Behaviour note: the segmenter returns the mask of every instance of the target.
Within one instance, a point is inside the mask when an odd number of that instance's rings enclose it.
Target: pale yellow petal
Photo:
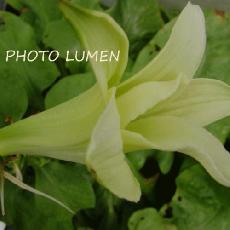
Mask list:
[[[118,93],[121,94],[125,92],[132,87],[138,84],[148,81],[171,80],[176,78],[181,73],[186,75],[190,79],[191,79],[199,66],[201,62],[205,48],[206,44],[205,23],[203,14],[199,6],[188,3],[184,9],[179,16],[174,26],[170,37],[168,41],[165,46],[155,59],[154,59],[143,69],[134,76],[119,86]]]
[[[177,92],[172,97],[160,104],[159,104],[148,113],[148,115],[166,115],[182,117],[190,120],[196,123],[201,126],[205,126],[225,117],[230,116],[230,86],[221,81],[208,79],[196,79],[191,81],[191,83]]]
[[[99,117],[105,106],[101,92],[99,87],[96,85],[79,96],[57,106],[45,111],[15,123],[9,126],[0,129],[0,155],[6,155],[18,153],[33,155],[40,155],[65,160],[84,163],[85,157],[85,152],[93,129]]]
[[[92,67],[95,73],[98,82],[100,86],[105,97],[107,93],[107,83],[109,80],[109,85],[112,86],[118,83],[126,67],[127,62],[128,58],[128,40],[125,34],[119,25],[107,14],[102,12],[85,9],[81,7],[74,4],[74,5],[66,1],[61,1],[60,7],[65,16],[73,26],[77,33],[78,33],[84,47],[88,51],[95,52],[99,51],[109,51],[110,53],[104,52],[103,55],[108,54],[109,56],[109,61],[104,61],[92,59],[90,59]],[[112,50],[117,58],[119,53],[118,61],[114,58],[110,58],[110,56]]]
[[[117,98],[117,105],[121,119],[121,127],[124,127],[130,122],[154,107],[156,105],[169,97],[178,89],[180,81],[180,77],[176,80],[161,82],[151,82],[143,83],[133,88],[121,96]]]
[[[88,150],[87,155],[86,162],[90,170],[94,172],[96,177],[99,182],[113,193],[119,197],[126,199],[130,201],[139,201],[141,193],[139,184],[137,180],[134,176],[129,166],[123,153],[120,125],[119,115],[116,107],[115,96],[115,92],[114,92],[111,99],[108,104],[106,108],[100,117],[94,130],[92,136]]]
[[[230,187],[230,154],[224,147],[217,138],[203,128],[199,127],[194,123],[190,123],[190,122],[184,119],[170,116],[164,116],[160,117],[153,117],[147,118],[133,122],[132,124],[128,126],[128,130],[138,133],[148,140],[152,142],[152,148],[170,151],[178,151],[186,154],[194,158],[202,164],[203,166],[215,180],[224,185]]]

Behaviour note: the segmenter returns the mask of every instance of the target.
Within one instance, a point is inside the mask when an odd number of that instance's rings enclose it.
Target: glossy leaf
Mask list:
[[[23,86],[17,78],[12,76],[7,76],[1,75],[0,80],[0,90],[1,94],[0,107],[0,127],[6,125],[8,125],[22,118],[22,117],[26,111],[28,103],[28,99],[27,94]]]
[[[10,183],[6,181],[5,186],[5,197],[6,215],[3,220],[8,226],[19,229],[27,230],[31,230],[31,226],[33,226],[33,229],[36,230],[42,229],[47,230],[53,229],[64,228],[67,230],[73,230],[72,219],[72,214],[67,211],[63,208],[60,208],[56,203],[48,201],[47,199],[42,199],[42,202],[34,202],[34,196],[31,192],[27,192]],[[40,221],[45,219],[47,221]]]
[[[130,46],[130,50],[133,56],[136,55],[136,51],[140,49],[146,42],[150,38],[156,33],[156,31],[160,29],[163,24],[163,20],[161,16],[159,3],[157,1],[145,0],[125,0],[127,1],[118,0],[109,12],[121,26],[124,30],[129,38]]]
[[[140,210],[133,213],[129,220],[128,225],[128,229],[131,230],[146,230],[151,229],[164,230],[168,229],[169,230],[174,230],[178,229],[173,225],[169,223],[167,223],[167,220],[163,219],[159,214],[154,208],[146,208],[141,210]]]
[[[95,203],[95,199],[94,194],[90,180],[89,175],[88,175],[85,167],[81,165],[73,165],[66,163],[65,164],[58,162],[52,161],[42,167],[35,165],[35,171],[36,175],[35,188],[48,194],[62,202],[76,212],[77,211],[83,208],[90,208],[94,207]],[[38,204],[44,200],[44,198],[38,197],[36,195],[36,201]]]
[[[149,43],[147,43],[143,49],[139,52],[135,62],[133,66],[132,71],[133,73],[137,73],[149,63],[153,60],[153,58],[157,56],[158,53],[162,50],[170,36],[174,23],[175,25],[176,18],[175,18],[163,26],[156,34]]]
[[[71,26],[67,21],[62,18],[62,19],[53,20],[47,23],[47,25],[45,29],[44,30],[43,41],[47,47],[51,47],[53,49],[59,51],[60,55],[62,58],[66,59],[67,55],[67,51],[73,52],[80,49],[80,44],[79,40]],[[76,62],[75,65],[77,64]]]
[[[41,39],[43,34],[46,27],[51,21],[60,19],[61,17],[61,13],[59,9],[58,8],[58,0],[48,0],[50,1],[44,0],[40,0],[38,5],[37,0],[20,0],[23,6],[29,9],[29,13],[31,18],[36,18],[36,20],[25,20],[29,23],[35,28],[37,38],[40,40]],[[24,13],[24,15],[28,14],[28,11]]]
[[[95,82],[95,77],[90,73],[85,73],[83,74],[79,74],[68,76],[62,79],[54,85],[48,93],[45,100],[46,108],[50,108],[55,106],[68,100],[78,96],[91,87],[92,87]]]
[[[198,228],[214,230],[219,229],[227,230],[230,226],[229,218],[230,214],[229,201],[230,203],[229,189],[218,184],[204,171],[200,165],[195,164],[194,166],[188,167],[180,173],[177,179],[176,178],[177,189],[172,201],[173,219],[179,230],[182,229],[193,230]]]
[[[48,61],[36,60],[32,64],[27,61],[23,62],[20,58],[18,62],[14,59],[10,59],[6,63],[6,50],[19,50],[21,55],[24,50],[39,50],[35,40],[35,35],[32,27],[13,14],[1,12],[1,16],[6,24],[1,25],[0,36],[1,37],[0,44],[0,67],[1,77],[17,78],[17,79],[24,88],[30,97],[36,95],[37,91],[41,91],[45,89],[53,83],[57,77],[59,73],[55,64]]]

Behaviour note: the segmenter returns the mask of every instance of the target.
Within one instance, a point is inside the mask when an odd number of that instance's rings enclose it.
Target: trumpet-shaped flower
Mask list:
[[[91,59],[91,65],[97,79],[97,84],[81,95],[53,108],[13,124],[0,130],[0,154],[4,156],[17,153],[46,156],[69,161],[84,163],[95,176],[99,182],[119,197],[132,201],[138,201],[141,195],[140,187],[127,162],[124,153],[143,149],[156,149],[182,152],[194,158],[202,164],[214,179],[226,186],[230,186],[230,156],[219,141],[203,127],[217,120],[230,115],[230,87],[224,83],[216,80],[202,79],[192,79],[202,59],[206,42],[204,17],[200,8],[189,3],[177,19],[168,42],[155,59],[131,78],[119,84],[127,63],[128,53],[128,40],[122,29],[106,14],[82,8],[64,1],[59,4],[62,12],[72,25],[78,34],[84,47],[89,51],[104,50],[120,50],[121,54],[119,61],[105,62],[97,62]]]

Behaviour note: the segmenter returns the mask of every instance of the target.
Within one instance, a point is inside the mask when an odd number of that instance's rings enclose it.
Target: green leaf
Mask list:
[[[40,0],[39,3],[35,0],[19,0],[21,5],[23,5],[28,10],[22,13],[22,18],[29,23],[34,27],[36,32],[36,36],[39,41],[43,40],[45,44],[54,49],[58,50],[62,53],[65,46],[79,48],[79,43],[73,29],[63,17],[61,12],[58,6],[60,0]],[[97,1],[93,0],[73,0],[71,1],[86,7],[99,9],[99,5]],[[70,42],[67,45],[67,41]],[[59,30],[57,29],[60,25]]]
[[[230,33],[230,29],[229,25],[230,21],[230,13],[225,13],[224,17],[219,16],[213,12],[206,13],[207,34],[208,40],[204,62],[197,75],[199,78],[199,76],[216,79],[225,81],[228,84],[230,84],[230,80],[229,76],[230,72],[230,64],[229,66],[230,58],[229,54],[230,50],[230,39],[229,41]],[[230,122],[230,118],[218,122],[213,126],[211,126],[210,129],[215,135],[222,137],[222,141],[225,141],[230,132],[230,130],[226,128]],[[222,135],[223,132],[226,132],[226,134]]]
[[[38,166],[35,167],[36,177],[35,184],[35,188],[59,200],[72,209],[72,210],[77,211],[83,208],[90,208],[94,207],[95,203],[95,199],[94,194],[90,180],[89,176],[85,167],[81,165],[70,164],[66,163],[62,163],[54,161],[52,161],[42,167]],[[46,199],[36,196],[36,203]],[[51,203],[53,201],[48,201]]]
[[[207,8],[221,10],[226,11],[230,11],[230,7],[229,2],[228,0],[217,0],[219,1],[211,0],[207,1],[199,0],[192,0],[193,3],[202,6],[202,8]],[[171,8],[175,10],[175,9],[179,9],[185,6],[187,2],[187,0],[179,0],[175,1],[167,0],[160,0],[160,1],[164,7]]]
[[[92,9],[100,10],[101,8],[99,4],[99,1],[97,0],[71,0],[72,3],[81,5],[82,7]]]
[[[174,153],[172,152],[160,151],[156,151],[154,155],[159,165],[160,169],[163,174],[167,174],[170,170],[173,164],[174,158]]]
[[[179,16],[172,30],[171,36],[165,46],[158,55],[158,56],[151,61],[146,67],[141,70],[131,78],[124,82],[119,86],[118,93],[121,94],[125,92],[129,89],[139,84],[147,81],[160,80],[175,80],[180,74],[184,74],[188,79],[191,79],[197,70],[200,64],[205,49],[206,39],[204,17],[202,12],[199,6],[193,5],[189,3],[188,4]]]
[[[229,54],[230,50],[230,42],[229,38],[230,34],[230,25],[229,27],[230,19],[230,14],[226,13],[224,17],[219,16],[213,12],[206,14],[207,35],[208,39],[204,62],[201,69],[196,75],[208,78],[212,78],[224,81],[230,85],[230,80],[229,76],[230,72],[230,65],[229,67],[230,58]],[[218,32],[221,31],[221,33]]]
[[[95,77],[90,73],[86,73],[84,74],[79,74],[66,77],[62,79],[51,88],[46,97],[45,104],[46,104],[46,108],[50,108],[55,106],[68,100],[79,95],[90,88],[95,82]]]
[[[159,214],[154,208],[144,208],[146,209],[139,210],[133,213],[128,222],[128,229],[131,230],[151,230],[149,229],[156,230],[175,230],[177,229],[176,226],[171,224],[166,221],[168,220],[163,219]]]
[[[47,47],[51,48],[60,52],[61,57],[65,58],[67,50],[73,51],[81,49],[80,48],[79,40],[74,30],[70,24],[63,17],[61,12],[58,7],[59,1],[57,0],[41,0],[38,5],[37,0],[21,0],[25,7],[29,9],[28,11],[22,14],[22,16],[26,21],[30,22],[33,27],[34,27],[36,31],[36,35],[39,41],[42,40]],[[78,0],[74,1],[85,6],[94,7],[98,4],[93,0],[87,1],[78,1]]]
[[[221,229],[226,230],[230,228],[230,224],[229,220],[230,216],[230,209],[229,205],[230,201],[230,197],[229,195],[230,189],[222,186],[218,184],[210,178],[210,176],[197,164],[193,166],[182,171],[176,181],[177,189],[172,202],[173,214],[174,222],[178,227],[179,230],[183,230],[206,229],[212,230]]]
[[[33,23],[40,31],[44,31],[44,30],[49,23],[50,22],[63,18],[62,17],[61,13],[58,7],[59,1],[60,0],[40,0],[39,3],[35,0],[19,0],[19,2],[29,9],[33,14],[36,19]],[[93,8],[99,8],[98,6],[98,2],[95,0],[71,0],[71,2],[81,5],[84,7]],[[60,33],[58,34],[61,34],[61,30]],[[12,1],[14,0],[9,0]]]
[[[112,86],[118,83],[126,67],[128,58],[128,42],[127,38],[125,34],[118,24],[107,14],[96,11],[88,10],[80,7],[76,5],[73,5],[65,1],[61,1],[60,7],[63,12],[65,16],[71,23],[78,34],[85,49],[92,52],[106,51],[120,52],[119,61],[113,60],[109,62],[98,62],[94,59],[90,59],[91,64],[104,97],[106,96],[108,86],[107,81],[111,87]]]
[[[21,53],[25,50],[40,50],[36,44],[35,39],[35,35],[33,29],[19,18],[9,13],[1,12],[1,16],[4,21],[4,25],[1,25],[0,34],[1,39],[0,42],[0,69],[1,77],[10,78],[14,77],[19,80],[26,90],[28,95],[31,96],[47,88],[57,77],[59,73],[55,64],[48,61],[37,60],[31,63],[27,61],[23,62],[23,60],[16,61],[15,59],[10,59],[6,63],[6,50],[19,50]]]
[[[73,29],[69,23],[65,20],[63,18],[61,19],[55,20],[48,22],[44,32],[43,41],[47,47],[51,47],[52,49],[57,50],[60,52],[60,56],[65,59],[67,54],[67,51],[74,52],[80,49],[79,39],[77,37]],[[77,63],[74,64],[77,65]]]
[[[165,175],[171,169],[173,157],[170,163],[170,161],[168,156],[166,152],[162,152],[155,150],[140,150],[142,151],[137,151],[126,154],[126,155],[128,159],[131,164],[132,169],[135,175],[139,182],[143,196],[149,200],[154,200],[153,193],[155,187],[161,172]],[[159,165],[159,169],[157,165],[157,163]]]
[[[127,157],[132,164],[136,170],[140,170],[144,165],[147,159],[153,157],[158,163],[160,169],[163,174],[167,174],[170,170],[172,166],[174,158],[174,154],[171,152],[162,151],[154,150],[141,150],[143,151],[138,151],[132,152],[127,154]]]
[[[225,143],[225,142],[229,136],[230,132],[230,118],[228,117],[225,118],[212,124],[207,127],[208,130],[212,133],[223,143]]]
[[[112,9],[110,13],[115,19],[122,27],[125,31],[129,39],[132,55],[134,50],[140,49],[145,43],[150,38],[163,26],[163,21],[161,17],[159,5],[157,1],[145,0],[125,0],[127,1],[118,0],[115,5]]]
[[[23,6],[21,2],[17,0],[6,0],[6,3],[14,8],[18,10],[20,10]]]
[[[28,8],[30,12],[35,20],[31,21],[31,25],[34,27],[36,32],[37,32],[36,35],[39,39],[41,38],[47,25],[50,21],[57,20],[61,18],[61,13],[59,9],[58,8],[58,0],[40,0],[39,3],[35,0],[20,0],[24,7]]]
[[[173,19],[173,20],[163,26],[163,28],[161,28],[153,38],[139,53],[135,62],[133,66],[132,72],[135,73],[136,73],[146,66],[159,52],[163,48],[171,34],[172,28],[175,23],[175,19]]]
[[[0,126],[3,126],[12,122],[14,122],[22,118],[22,117],[26,111],[28,103],[28,100],[26,92],[23,87],[20,83],[19,79],[16,78],[12,75],[7,75],[5,74],[0,76],[0,90],[1,94],[0,107]]]
[[[140,170],[144,165],[146,161],[147,158],[153,155],[153,151],[147,150],[142,150],[144,151],[140,151],[132,152],[128,154],[127,155],[128,160],[130,161],[136,170]]]
[[[36,200],[37,198],[31,193],[27,191],[20,189],[16,186],[7,181],[5,183],[5,201],[6,215],[2,220],[7,223],[7,225],[11,226],[16,229],[21,230],[31,230],[32,225],[34,230],[38,230],[42,229],[45,230],[56,229],[60,229],[73,230],[72,219],[72,214],[66,210],[55,203],[50,201],[46,199],[41,199],[40,201]]]

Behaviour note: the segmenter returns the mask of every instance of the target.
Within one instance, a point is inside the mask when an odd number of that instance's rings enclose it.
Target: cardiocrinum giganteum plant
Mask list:
[[[78,34],[84,48],[91,51],[102,50],[120,50],[121,54],[119,61],[105,62],[97,62],[91,58],[91,65],[97,80],[94,86],[79,96],[48,110],[15,123],[0,130],[0,152],[1,156],[13,155],[17,153],[55,158],[85,164],[100,183],[118,197],[137,202],[141,195],[140,185],[131,170],[126,160],[125,153],[145,149],[156,149],[170,151],[177,151],[188,155],[196,159],[216,181],[226,186],[230,186],[230,154],[216,138],[204,128],[211,123],[230,115],[230,87],[221,81],[201,78],[192,79],[200,64],[204,53],[206,42],[205,23],[203,14],[199,6],[188,4],[179,16],[173,28],[169,39],[165,46],[157,56],[141,70],[126,81],[119,82],[127,66],[129,44],[126,35],[120,27],[111,17],[104,13],[90,10],[62,1],[59,6],[63,13]],[[12,174],[4,172],[5,177],[13,182]],[[21,182],[20,187],[27,186]],[[35,192],[31,187],[30,191]]]

